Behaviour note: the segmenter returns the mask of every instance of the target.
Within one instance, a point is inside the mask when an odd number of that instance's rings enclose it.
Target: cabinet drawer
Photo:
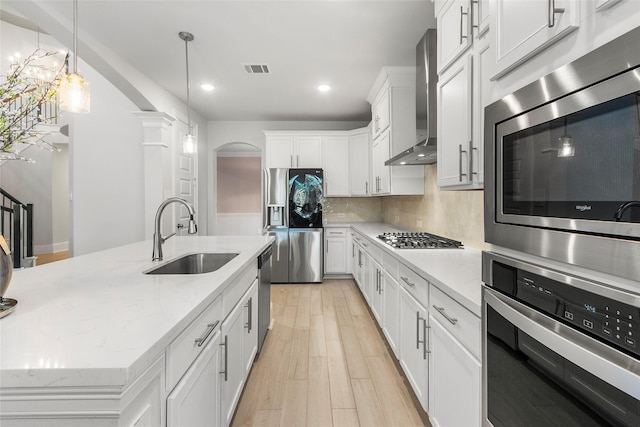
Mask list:
[[[423,305],[426,307],[428,306],[428,281],[400,262],[399,267],[398,282]]]
[[[383,262],[383,249],[374,244],[370,242],[366,242],[369,246],[366,248],[372,257],[377,263],[382,264]]]
[[[324,233],[326,238],[346,238],[347,234],[347,230],[343,228],[325,228],[325,229]]]
[[[399,276],[399,261],[393,256],[386,252],[383,252],[382,261],[382,265],[385,271],[393,278],[397,281]]]
[[[249,288],[257,276],[257,258],[254,263],[253,261],[223,292],[222,299],[222,305],[223,319],[225,319]]]
[[[472,353],[480,359],[481,335],[481,320],[435,286],[432,285],[429,290],[430,296],[430,300],[429,311],[433,318],[437,319],[442,325]]]
[[[166,378],[168,390],[172,390],[182,377],[192,363],[204,348],[206,343],[212,338],[220,327],[222,320],[221,297],[217,297],[215,301],[206,308],[168,347],[167,352],[167,371]]]

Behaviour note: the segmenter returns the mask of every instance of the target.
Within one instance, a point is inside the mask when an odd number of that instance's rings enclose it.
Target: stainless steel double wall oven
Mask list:
[[[485,108],[485,241],[494,245],[494,251],[483,253],[483,422],[485,426],[537,425],[580,426],[640,426],[640,27]]]

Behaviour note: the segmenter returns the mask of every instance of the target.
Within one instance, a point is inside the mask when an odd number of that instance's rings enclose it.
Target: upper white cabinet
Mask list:
[[[280,134],[269,132],[265,132],[266,138],[266,167],[271,168],[322,168],[322,136],[310,135]]]
[[[369,128],[363,128],[352,131],[349,137],[349,165],[348,169],[349,173],[348,181],[349,185],[349,192],[351,196],[369,196],[373,191],[371,184],[371,152],[372,148],[370,138],[371,134]]]
[[[492,32],[494,37],[495,63],[494,78],[498,78],[510,71],[579,27],[580,19],[580,0],[523,0],[519,1],[505,0],[495,0],[490,15]]]
[[[437,20],[438,47],[437,51],[438,63],[438,74],[446,69],[472,45],[473,41],[473,37],[471,29],[471,4],[470,0],[451,0],[443,6],[439,13]]]
[[[415,99],[415,67],[383,67],[376,80],[367,98],[372,107],[372,181],[370,186],[370,192],[375,195],[407,195],[424,194],[424,166],[385,166],[383,162],[416,144]]]
[[[349,136],[345,135],[341,136],[326,136],[322,138],[323,154],[324,184],[324,195],[328,197],[342,197],[349,196]]]
[[[449,0],[440,7],[438,15],[438,56],[439,60],[438,105],[437,111],[438,121],[438,143],[437,184],[442,189],[455,190],[478,189],[483,188],[484,177],[483,164],[483,149],[484,107],[490,103],[490,70],[494,62],[489,42],[489,0]]]

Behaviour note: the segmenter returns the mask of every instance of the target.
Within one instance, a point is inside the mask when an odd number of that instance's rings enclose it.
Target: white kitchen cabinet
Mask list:
[[[473,32],[477,35],[481,35],[485,33],[489,28],[490,22],[490,0],[471,0],[472,7],[471,12],[472,28]]]
[[[325,249],[324,260],[324,271],[325,275],[338,274],[345,274],[349,273],[347,263],[348,256],[347,255],[347,229],[343,228],[336,228],[330,227],[324,229],[325,242],[324,245]]]
[[[246,378],[250,371],[257,352],[258,342],[258,327],[257,323],[258,317],[258,282],[256,278],[248,291],[246,296],[243,300],[242,304],[244,308],[244,327],[242,352],[244,365],[244,377]]]
[[[372,151],[370,130],[366,128],[355,130],[349,135],[349,168],[349,177],[348,181],[349,185],[349,192],[351,196],[368,196],[373,192],[373,188],[371,184],[371,151]]]
[[[580,21],[580,0],[550,0],[546,1],[532,0],[515,1],[509,0],[495,0],[490,15],[493,38],[493,44],[495,51],[495,66],[492,78],[499,78],[579,27]]]
[[[349,196],[349,136],[345,135],[343,136],[327,136],[322,138],[323,153],[322,160],[324,172],[324,195],[328,197],[344,197]]]
[[[363,242],[362,265],[362,291],[368,304],[371,305],[372,301],[372,297],[374,286],[374,279],[372,261],[371,255],[368,253],[366,248],[369,244]]]
[[[167,398],[167,427],[215,425],[220,419],[220,376],[219,372],[220,366],[220,355],[222,351],[220,346],[221,334],[218,327],[204,348],[183,377]]]
[[[322,137],[318,135],[310,135],[287,133],[265,132],[266,138],[266,167],[271,168],[322,168]]]
[[[450,187],[463,186],[470,183],[470,166],[472,159],[471,148],[472,126],[472,65],[473,57],[469,52],[448,69],[446,73],[440,76],[438,86],[438,124],[437,181],[439,187]]]
[[[398,338],[399,310],[399,284],[393,276],[387,270],[387,264],[385,263],[383,274],[381,281],[383,299],[382,312],[383,322],[382,329],[385,336],[390,347],[394,353],[397,359],[399,354],[398,346],[399,336]]]
[[[385,166],[384,162],[393,156],[411,147],[416,144],[415,77],[415,67],[383,67],[376,80],[367,98],[372,107],[372,181],[370,186],[372,194],[385,195],[409,195],[424,194],[424,166]]]
[[[400,364],[409,382],[424,410],[428,412],[428,372],[428,356],[429,352],[428,333],[428,311],[401,285],[400,289],[399,318],[400,322],[399,326]]]
[[[429,413],[431,424],[436,427],[481,426],[481,363],[460,344],[446,329],[432,314],[429,321],[430,331],[429,347],[431,351],[429,367]]]
[[[221,329],[221,366],[220,373],[221,377],[220,381],[221,409],[221,425],[224,427],[229,426],[232,419],[236,405],[240,397],[244,383],[245,366],[243,356],[243,348],[245,324],[244,322],[246,309],[241,301],[231,312],[222,324]]]
[[[389,90],[385,90],[380,95],[372,106],[372,132],[373,140],[380,136],[383,132],[387,130],[390,124],[391,115],[390,108],[390,97]]]
[[[382,328],[384,324],[384,270],[379,264],[379,263],[372,259],[371,264],[371,273],[372,283],[370,301],[370,307],[372,312],[380,327]]]
[[[472,45],[473,41],[473,37],[471,23],[471,13],[472,5],[470,0],[451,0],[444,5],[440,11],[437,18],[437,44],[438,72],[439,74],[446,69]]]
[[[390,194],[390,182],[391,166],[384,166],[384,162],[390,158],[390,131],[385,131],[380,137],[373,142],[372,154],[373,166],[372,170],[373,174],[373,193],[379,195]]]

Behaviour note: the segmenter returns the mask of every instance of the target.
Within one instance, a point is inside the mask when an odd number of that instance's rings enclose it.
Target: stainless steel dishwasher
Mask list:
[[[258,352],[260,352],[268,330],[271,318],[270,313],[270,297],[271,275],[271,264],[272,246],[269,246],[258,258],[258,315]]]

